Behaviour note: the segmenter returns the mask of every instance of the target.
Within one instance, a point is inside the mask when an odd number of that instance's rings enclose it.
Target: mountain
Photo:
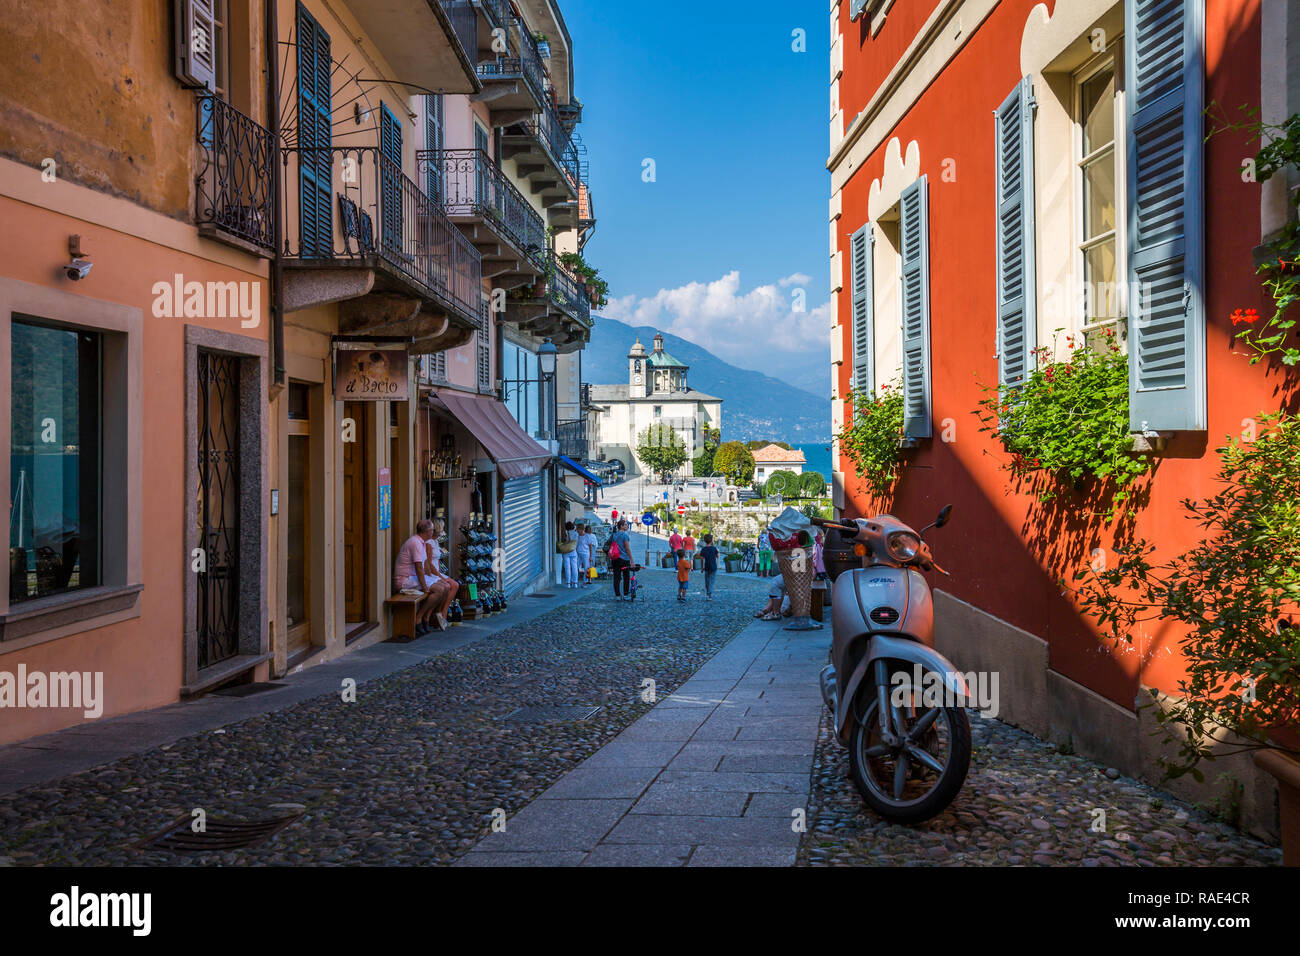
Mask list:
[[[830,398],[820,397],[759,372],[733,366],[694,343],[671,334],[664,334],[665,351],[690,366],[688,381],[690,387],[723,399],[722,422],[723,440],[782,440],[794,444],[830,441]],[[627,355],[637,336],[649,351],[657,329],[647,326],[635,327],[615,320],[596,316],[590,340],[582,354],[582,381],[598,384],[628,384]]]

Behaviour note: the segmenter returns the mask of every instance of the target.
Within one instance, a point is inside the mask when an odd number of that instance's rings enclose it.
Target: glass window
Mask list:
[[[101,582],[100,498],[101,494],[100,418],[101,344],[99,334],[16,320],[12,324],[11,440],[10,457],[10,563],[9,596],[11,604],[69,590],[98,586]]]
[[[1077,163],[1080,207],[1078,249],[1081,285],[1080,307],[1084,332],[1093,332],[1116,323],[1120,316],[1119,284],[1121,263],[1120,234],[1117,211],[1121,208],[1119,158],[1115,135],[1119,97],[1117,92],[1116,57],[1112,49],[1103,59],[1093,62],[1076,76],[1077,121],[1080,130]]]

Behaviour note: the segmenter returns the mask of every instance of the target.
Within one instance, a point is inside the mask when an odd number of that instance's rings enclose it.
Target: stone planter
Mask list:
[[[737,559],[724,559],[725,569],[727,573],[735,573],[739,568],[741,562]]]
[[[1255,764],[1275,778],[1277,782],[1283,862],[1287,866],[1300,866],[1300,762],[1279,751],[1273,750],[1256,751],[1253,757]]]

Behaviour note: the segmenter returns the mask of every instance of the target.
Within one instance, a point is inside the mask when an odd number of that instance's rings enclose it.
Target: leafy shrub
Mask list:
[[[857,474],[873,497],[882,498],[890,494],[898,477],[902,461],[900,444],[904,431],[904,398],[901,389],[894,385],[881,385],[880,393],[855,392],[853,398],[852,422],[837,436],[841,454],[855,465]]]

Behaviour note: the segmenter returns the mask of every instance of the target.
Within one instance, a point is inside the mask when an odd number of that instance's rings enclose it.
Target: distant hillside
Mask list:
[[[724,441],[759,439],[783,440],[793,444],[830,441],[830,410],[829,401],[758,372],[733,366],[693,343],[671,334],[664,334],[665,351],[690,366],[688,382],[691,387],[723,399],[722,428]],[[582,355],[583,380],[595,384],[628,384],[627,354],[637,336],[649,351],[657,330],[652,327],[634,327],[612,319],[596,317],[590,341]]]

